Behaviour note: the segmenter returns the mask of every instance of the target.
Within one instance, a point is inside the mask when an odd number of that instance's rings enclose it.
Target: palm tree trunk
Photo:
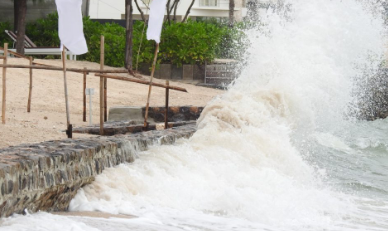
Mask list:
[[[235,4],[234,0],[229,0],[229,27],[233,27],[234,23],[234,14]]]
[[[26,24],[25,21],[27,9],[27,0],[15,0],[15,6],[17,6],[17,8],[13,10],[16,12],[17,11],[18,18],[17,19],[17,36],[16,49],[18,53],[23,54],[24,54],[24,48],[25,32],[25,28]]]
[[[125,3],[125,9],[126,29],[126,37],[125,56],[125,66],[128,70],[132,71],[132,52],[133,54],[132,47],[133,27],[133,13],[132,0],[126,0]]]

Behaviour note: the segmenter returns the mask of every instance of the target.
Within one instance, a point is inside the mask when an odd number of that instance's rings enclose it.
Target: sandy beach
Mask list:
[[[9,68],[7,71],[7,101],[6,124],[1,124],[0,143],[1,148],[12,146],[23,143],[34,143],[49,140],[65,139],[67,135],[63,132],[66,128],[66,114],[64,93],[63,74],[61,71],[33,70],[33,84],[31,112],[27,114],[27,108],[29,81],[29,69],[15,69]],[[114,106],[145,106],[148,92],[148,86],[140,84],[108,79],[108,108]],[[204,106],[214,97],[223,92],[220,90],[206,88],[180,82],[170,81],[170,85],[182,87],[187,89],[188,93],[174,91],[170,91],[170,106],[176,106],[192,105],[195,106]],[[83,75],[79,73],[67,72],[70,115],[71,122],[74,126],[86,126],[89,122],[82,122],[83,96]],[[95,94],[93,97],[93,123],[97,123],[99,119],[99,78],[94,76],[94,73],[87,76],[87,88],[94,88]],[[150,106],[163,106],[165,92],[163,88],[153,87]],[[83,61],[71,61],[67,60],[67,68],[80,68],[99,69],[99,64]],[[42,60],[36,59],[35,62],[61,67],[61,60]],[[28,61],[23,59],[9,58],[7,64],[21,64],[28,65]],[[89,136],[81,134],[73,134],[74,138]],[[154,82],[165,83],[165,80],[154,79]],[[142,80],[149,80],[149,76],[142,76]],[[105,69],[113,69],[110,67],[105,65]],[[124,74],[120,74],[120,76],[131,76]],[[88,103],[89,99],[87,97],[87,108],[89,107]]]

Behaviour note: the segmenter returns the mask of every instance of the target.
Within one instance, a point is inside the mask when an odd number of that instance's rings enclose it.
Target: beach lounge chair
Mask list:
[[[28,55],[62,55],[62,49],[59,47],[55,48],[51,47],[39,47],[28,38],[28,36],[25,36],[24,44],[25,50],[25,54]],[[17,40],[17,36],[14,32],[6,30],[5,29],[5,33],[13,40],[13,48],[14,48],[15,44]],[[76,60],[76,55],[73,54],[69,51],[67,51],[67,55],[68,55],[70,60]],[[8,49],[15,52],[16,52],[16,49],[12,49]],[[1,50],[0,53],[4,53]]]

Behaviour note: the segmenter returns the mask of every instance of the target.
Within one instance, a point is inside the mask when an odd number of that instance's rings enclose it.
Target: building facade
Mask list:
[[[120,20],[125,18],[125,0],[82,0],[82,9],[83,15],[89,15],[91,19],[113,19]],[[229,0],[195,0],[189,16],[194,19],[221,18],[227,19],[229,16]],[[56,11],[55,0],[27,0],[27,21],[34,21]],[[277,0],[235,0],[235,10],[234,14],[237,21],[241,21],[248,13],[250,7],[277,2]],[[0,22],[8,21],[13,23],[14,17],[14,0],[0,0]],[[177,22],[183,19],[191,3],[191,0],[180,0],[177,10]],[[138,0],[140,7],[146,16],[148,18],[148,8],[147,6],[151,0]],[[134,10],[133,12],[135,21],[141,19],[140,14],[134,2],[133,3]]]
[[[56,11],[56,7],[55,0],[27,0],[27,11],[26,18],[27,22],[34,21],[40,18],[43,18],[47,16],[47,15]],[[0,0],[0,22],[4,22],[7,21],[11,22],[12,25],[14,21],[14,0]],[[89,0],[82,0],[83,2],[82,7],[82,11],[85,16],[87,10],[86,3]]]
[[[91,19],[125,19],[125,0],[90,0],[89,12]],[[229,0],[196,0],[192,8],[189,16],[193,19],[202,18],[229,18]],[[246,0],[235,0],[235,17],[237,21],[243,20],[241,19],[246,16],[247,12],[246,4]],[[183,19],[191,3],[191,0],[181,0],[178,5],[176,16],[178,21]],[[148,16],[148,8],[149,0],[138,0],[140,7],[146,16]],[[141,19],[140,13],[137,9],[135,4],[133,2],[134,12],[133,10],[134,19]]]

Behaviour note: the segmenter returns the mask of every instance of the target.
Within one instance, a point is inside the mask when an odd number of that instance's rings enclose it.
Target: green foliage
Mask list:
[[[233,28],[229,28],[224,24],[215,21],[209,22],[197,22],[189,20],[185,23],[165,23],[162,33],[160,51],[158,55],[158,63],[170,63],[178,65],[211,62],[216,58],[231,58],[238,59],[243,53],[246,46],[244,40],[245,35],[241,29],[243,25],[237,25]],[[105,39],[105,65],[120,67],[124,66],[125,56],[125,42],[126,32],[124,28],[114,23],[101,24],[86,17],[83,19],[84,27],[84,32],[88,46],[89,52],[77,58],[80,60],[86,60],[94,62],[100,62],[100,35],[104,35]],[[54,13],[27,25],[26,34],[39,46],[60,46],[58,34],[58,14]],[[133,29],[133,66],[135,66],[138,58],[138,63],[152,63],[154,54],[155,46],[154,41],[147,41],[145,33],[147,29],[142,21],[135,21]],[[3,23],[0,28],[8,26]],[[138,53],[140,45],[141,46],[139,54]]]
[[[81,59],[93,62],[100,62],[100,36],[104,34],[105,48],[104,57],[105,64],[111,66],[120,67],[124,67],[125,55],[125,29],[119,25],[114,23],[110,24],[111,23],[102,24],[98,22],[92,21],[88,18],[84,18],[84,32],[88,47],[89,52],[79,57]]]
[[[8,47],[12,47],[13,42],[5,32],[5,30],[12,30],[12,28],[11,23],[7,21],[8,22],[0,22],[0,45],[2,48],[4,43],[9,43]]]
[[[105,40],[105,65],[120,67],[124,66],[125,33],[125,29],[117,24],[111,24],[107,23],[103,25],[98,22],[91,21],[88,17],[83,19],[84,27],[84,32],[88,47],[89,52],[84,55],[78,57],[79,60],[86,60],[94,62],[100,62],[100,36],[104,34]],[[60,47],[60,42],[58,34],[58,13],[48,14],[47,18],[40,19],[35,22],[27,24],[26,33],[35,44],[39,46],[52,47]]]
[[[233,28],[227,27],[223,27],[225,28],[221,43],[222,45],[217,47],[217,57],[228,59],[230,59],[241,60],[246,52],[248,48],[249,44],[248,39],[244,31],[246,28],[246,24],[242,22],[240,23],[236,23]]]
[[[152,63],[154,55],[155,48],[155,44],[153,41],[147,40],[146,35],[147,26],[145,26],[143,21],[137,21],[134,23],[133,32],[133,66],[137,65],[137,59],[139,64],[142,63]],[[140,47],[140,53],[139,50],[139,45]],[[139,51],[139,56],[138,54]]]
[[[224,28],[217,27],[216,25],[200,22],[195,22],[191,20],[185,23],[173,23],[170,25],[165,24],[165,27],[162,33],[160,59],[164,62],[180,65],[185,64],[189,64],[210,62],[216,58],[216,51],[219,44],[224,33]]]
[[[229,27],[229,20],[218,20],[211,18],[202,22],[204,22],[215,25],[220,28],[222,28],[223,32],[222,38],[219,45],[216,50],[216,58],[230,59],[241,60],[246,51],[249,46],[248,39],[244,31],[252,27],[249,21],[237,22],[233,27]]]
[[[165,23],[162,31],[160,49],[158,56],[158,63],[171,63],[180,66],[184,64],[193,64],[195,63],[202,64],[206,62],[210,62],[214,60],[221,45],[222,39],[226,32],[226,27],[221,27],[212,23],[202,22],[197,22],[189,20],[185,23]],[[136,22],[134,26],[134,38],[133,42],[134,56],[134,61],[139,58],[139,63],[152,63],[155,48],[154,41],[148,41],[144,35],[143,38],[140,53],[138,58],[137,56],[138,51],[144,24],[143,22]]]
[[[60,41],[58,35],[58,14],[56,13],[52,13],[54,14],[50,14],[45,18],[38,19],[37,21],[29,23],[27,23],[26,28],[26,34],[39,48],[39,46],[44,47],[59,47],[60,43]]]

